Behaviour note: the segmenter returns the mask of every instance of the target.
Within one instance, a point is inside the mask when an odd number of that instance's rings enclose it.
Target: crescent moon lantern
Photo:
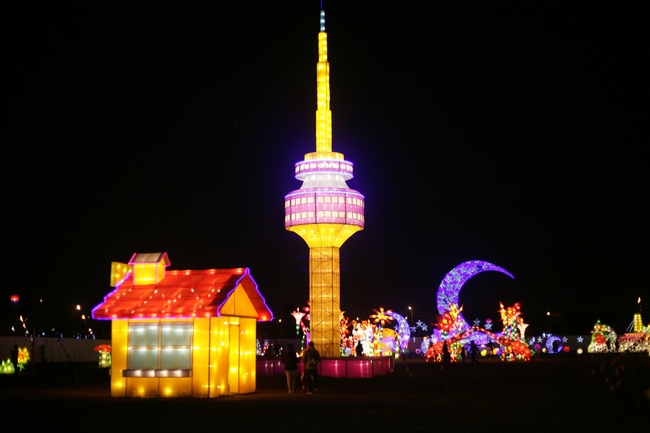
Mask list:
[[[399,337],[400,349],[404,350],[408,349],[408,345],[410,338],[410,328],[409,324],[404,317],[399,314],[389,310],[386,314],[393,317],[396,319],[398,325],[396,329],[397,333]]]
[[[553,344],[556,340],[559,343],[563,342],[562,341],[559,337],[555,336],[551,336],[551,337],[547,339],[546,344],[547,351],[551,354],[556,353],[553,349]],[[561,347],[558,343],[558,354],[561,350]]]
[[[452,303],[459,307],[459,294],[463,285],[472,277],[482,272],[489,271],[495,271],[500,272],[514,279],[514,276],[504,269],[488,262],[475,260],[465,262],[455,267],[445,276],[440,285],[437,292],[437,306],[439,314],[443,315],[445,312],[450,311]],[[456,320],[460,324],[462,332],[470,328],[460,312]]]

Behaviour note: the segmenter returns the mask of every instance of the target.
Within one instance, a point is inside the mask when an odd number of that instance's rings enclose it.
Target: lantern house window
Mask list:
[[[128,377],[189,377],[191,373],[193,323],[173,322],[175,323],[135,323],[129,324],[128,369],[123,371],[123,376]]]

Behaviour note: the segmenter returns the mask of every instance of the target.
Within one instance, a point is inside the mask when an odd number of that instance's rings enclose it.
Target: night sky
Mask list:
[[[642,16],[633,2],[431,1],[382,2],[325,0],[330,70],[333,148],[355,164],[355,178],[347,184],[366,196],[366,226],[341,247],[341,307],[348,316],[366,318],[381,306],[407,316],[412,305],[416,320],[436,311],[435,294],[444,275],[465,260],[484,260],[507,269],[516,279],[494,272],[481,273],[464,285],[460,298],[466,320],[498,318],[499,303],[520,302],[530,334],[545,331],[546,311],[562,314],[566,334],[588,334],[598,318],[623,334],[638,310],[637,298],[648,298],[648,159],[645,151],[648,91]],[[293,165],[315,149],[316,71],[319,0],[251,2],[185,2],[172,0],[151,2],[15,2],[2,6],[5,21],[3,43],[4,86],[3,231],[2,335],[18,313],[34,316],[34,295],[40,298],[35,319],[45,327],[62,326],[78,303],[87,313],[108,294],[111,261],[127,262],[134,252],[168,252],[172,269],[248,267],[277,319],[293,321],[289,313],[308,301],[308,248],[302,239],[284,229],[283,196],[302,185],[293,177]],[[21,295],[20,307],[9,306],[10,294]]]

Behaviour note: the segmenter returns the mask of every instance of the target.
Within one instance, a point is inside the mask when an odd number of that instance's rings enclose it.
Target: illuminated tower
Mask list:
[[[327,35],[325,31],[325,15],[322,9],[320,15],[320,31],[318,35],[316,137],[316,151],[305,155],[304,161],[295,164],[295,178],[303,182],[301,188],[285,195],[285,228],[298,234],[309,246],[310,321],[311,339],[323,357],[339,357],[340,335],[339,323],[340,303],[340,260],[339,249],[348,238],[364,226],[364,196],[346,185],[346,181],[353,178],[353,164],[345,160],[343,154],[332,151],[332,124],[330,107],[329,66],[327,59]]]

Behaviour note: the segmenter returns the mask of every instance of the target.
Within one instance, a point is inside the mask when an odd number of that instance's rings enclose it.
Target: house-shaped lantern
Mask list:
[[[253,393],[256,389],[256,322],[272,320],[272,315],[247,268],[195,270],[166,270],[170,263],[166,253],[135,253],[128,264],[113,262],[110,284],[116,288],[91,312],[94,319],[112,321],[112,334],[111,397],[183,397],[212,398],[224,395]]]

